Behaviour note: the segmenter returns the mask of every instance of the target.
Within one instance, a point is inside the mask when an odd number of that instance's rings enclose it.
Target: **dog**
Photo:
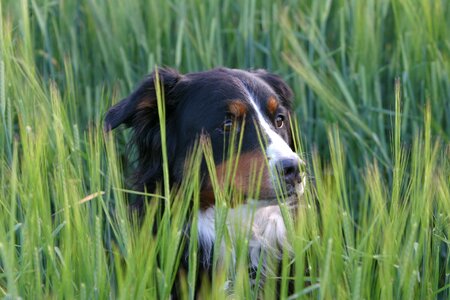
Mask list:
[[[227,223],[231,231],[243,228],[249,231],[249,262],[251,271],[257,269],[261,253],[270,253],[279,258],[283,250],[289,248],[286,228],[280,207],[280,198],[294,208],[305,190],[305,163],[293,150],[293,139],[291,134],[293,94],[288,85],[278,76],[263,70],[247,70],[220,68],[207,71],[183,74],[168,68],[159,68],[144,79],[134,92],[109,109],[105,117],[105,130],[109,131],[123,124],[133,129],[132,142],[137,150],[136,184],[138,189],[152,191],[163,181],[162,152],[156,84],[157,78],[164,98],[167,157],[170,183],[175,186],[184,180],[185,164],[194,144],[201,136],[207,136],[210,142],[219,183],[225,180],[223,175],[228,162],[225,153],[233,130],[240,136],[240,154],[232,186],[243,195],[244,201],[228,210]],[[213,246],[215,242],[215,191],[206,167],[203,163],[200,199],[200,210],[198,214],[198,240],[200,260],[207,271],[211,266]],[[251,172],[257,168],[261,173],[259,191],[252,192]],[[277,178],[281,179],[282,184],[277,183]]]

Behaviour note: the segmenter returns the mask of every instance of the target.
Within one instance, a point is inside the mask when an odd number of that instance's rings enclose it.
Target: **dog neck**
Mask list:
[[[238,239],[243,237],[248,239],[249,266],[252,270],[256,270],[261,263],[261,255],[263,255],[261,272],[265,273],[270,271],[266,263],[266,255],[281,261],[283,251],[291,251],[291,246],[288,240],[286,228],[281,209],[277,201],[268,201],[264,200],[256,201],[253,200],[233,208],[227,209],[226,214],[226,224],[232,245],[232,259],[235,264],[235,246]],[[216,239],[216,220],[218,213],[217,209],[213,206],[199,212],[198,219],[198,242],[202,255],[201,262],[206,269],[210,268],[212,261],[212,253]],[[225,244],[222,240],[218,260],[218,264],[225,256]]]

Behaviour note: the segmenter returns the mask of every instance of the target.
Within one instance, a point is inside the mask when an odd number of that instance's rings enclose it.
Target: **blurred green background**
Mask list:
[[[172,67],[184,73],[224,66],[235,68],[264,68],[283,77],[293,89],[303,152],[317,181],[318,191],[313,192],[329,221],[314,219],[325,236],[318,241],[309,230],[311,246],[306,254],[316,269],[311,269],[311,289],[306,292],[322,298],[345,297],[384,298],[442,295],[448,287],[449,182],[450,80],[450,0],[322,0],[167,1],[145,0],[1,0],[0,5],[0,198],[0,295],[10,297],[67,298],[139,297],[166,296],[169,289],[152,263],[160,250],[158,240],[147,242],[144,237],[136,237],[123,219],[108,215],[115,203],[123,203],[124,194],[120,192],[129,167],[124,159],[116,158],[115,145],[121,156],[128,156],[124,144],[130,132],[117,131],[118,145],[103,141],[102,122],[106,109],[127,95],[156,65]],[[135,245],[149,247],[148,261],[127,260],[128,274],[113,252],[117,251],[127,258],[132,251],[146,252]],[[134,287],[134,277],[144,278],[142,286]],[[147,274],[142,266],[153,267],[155,273]],[[148,287],[159,285],[160,294]]]

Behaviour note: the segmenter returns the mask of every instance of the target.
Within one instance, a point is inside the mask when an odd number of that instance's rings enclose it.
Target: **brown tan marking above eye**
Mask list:
[[[230,100],[228,104],[228,109],[231,114],[233,114],[234,117],[239,118],[244,116],[247,112],[247,106],[243,101],[238,99],[233,99],[235,100]]]
[[[267,104],[267,108],[268,112],[272,115],[274,115],[278,108],[279,104],[278,100],[274,97],[272,96],[268,98]]]

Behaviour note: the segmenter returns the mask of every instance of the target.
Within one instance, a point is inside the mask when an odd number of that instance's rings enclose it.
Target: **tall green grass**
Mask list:
[[[225,257],[210,285],[204,284],[201,291],[192,290],[198,274],[191,272],[180,278],[173,276],[182,257],[185,218],[192,218],[189,264],[196,265],[196,213],[189,214],[188,206],[198,206],[200,180],[196,171],[201,154],[194,155],[189,181],[182,185],[177,193],[166,190],[147,195],[151,200],[141,226],[131,221],[124,201],[134,195],[125,179],[133,167],[123,144],[129,139],[127,130],[105,135],[102,131],[102,119],[108,107],[130,92],[137,82],[157,64],[175,67],[184,72],[206,69],[221,65],[240,68],[267,68],[285,78],[295,91],[297,151],[307,159],[311,182],[292,226],[293,256],[284,255],[280,287],[284,298],[288,280],[295,280],[295,292],[290,298],[428,298],[449,296],[450,162],[450,18],[449,1],[404,0],[334,1],[190,1],[115,0],[97,1],[3,0],[0,6],[0,296],[8,298],[167,298],[173,285],[180,286],[187,298],[194,298],[196,292],[219,299],[228,297],[223,287],[233,278],[235,298],[272,297],[278,280],[269,276],[262,291],[249,283],[245,237],[233,244],[224,225],[228,198],[219,192],[217,234],[222,237],[227,248],[235,247],[237,257]],[[157,218],[160,223],[156,235],[151,231]],[[197,148],[207,152],[208,146]]]

